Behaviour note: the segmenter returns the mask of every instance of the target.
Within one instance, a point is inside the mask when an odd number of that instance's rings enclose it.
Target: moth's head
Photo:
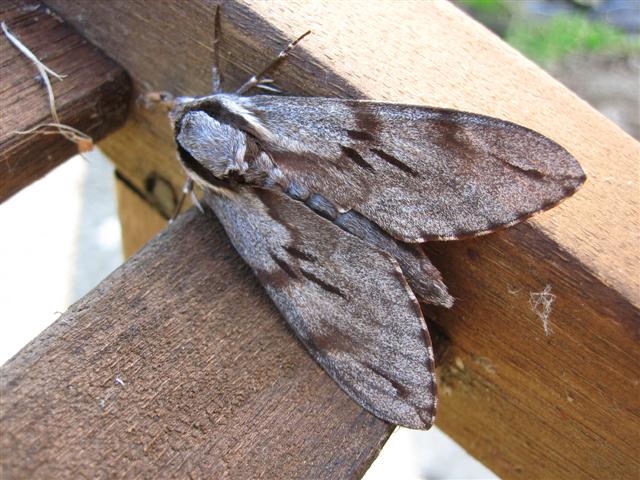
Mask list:
[[[209,183],[212,176],[216,179],[224,179],[234,174],[242,174],[247,168],[244,158],[246,149],[246,137],[244,133],[234,126],[223,121],[218,114],[220,110],[220,101],[217,94],[205,97],[177,97],[169,115],[173,125],[181,163],[189,175],[199,182],[203,180]]]

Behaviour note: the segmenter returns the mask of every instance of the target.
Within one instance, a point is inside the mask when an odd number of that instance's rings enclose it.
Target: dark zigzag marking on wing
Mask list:
[[[293,257],[306,261],[310,262],[314,262],[315,258],[312,256],[292,246],[285,246],[284,249],[286,251]]]
[[[363,363],[363,365],[367,367],[373,371],[377,375],[390,383],[400,398],[405,399],[410,396],[410,391],[405,387],[401,383],[385,373],[374,365],[370,363]]]
[[[270,252],[270,256],[279,267],[288,274],[291,278],[296,279],[298,278],[298,276],[291,266],[289,265],[284,261],[280,259],[272,252]]]
[[[346,130],[348,136],[352,139],[362,141],[367,141],[372,142],[375,140],[373,135],[368,132],[364,131],[356,130]]]
[[[533,179],[540,180],[544,179],[547,175],[547,174],[533,167],[529,168],[515,164],[511,162],[505,157],[496,153],[492,153],[492,156],[496,159],[501,162],[507,167],[512,170],[519,172]]]
[[[341,297],[344,299],[348,298],[341,290],[334,286],[329,284],[318,277],[314,274],[301,268],[300,270],[303,276],[309,280],[316,284],[326,291],[332,293]]]
[[[370,151],[393,166],[414,177],[418,177],[419,173],[393,156],[380,149],[375,148],[371,148]]]
[[[341,150],[344,155],[350,159],[359,166],[364,169],[374,172],[376,170],[369,163],[365,161],[362,157],[355,149],[341,145],[340,146]]]

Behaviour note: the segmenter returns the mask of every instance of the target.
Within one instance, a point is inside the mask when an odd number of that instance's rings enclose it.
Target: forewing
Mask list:
[[[408,242],[454,239],[478,235],[518,222],[537,212],[550,208],[571,194],[584,182],[585,176],[577,161],[558,144],[531,130],[502,120],[464,112],[426,107],[339,99],[256,96],[241,99],[245,108],[253,113],[264,129],[256,133],[262,146],[270,155],[292,190],[321,194],[343,210],[353,209],[371,220],[396,238]]]
[[[220,190],[206,194],[206,201],[219,217],[236,249],[253,270],[272,299],[293,330],[315,359],[325,370],[356,402],[383,420],[412,428],[428,429],[433,421],[436,400],[434,366],[430,339],[420,309],[397,264],[389,255],[363,242],[316,214],[303,204],[275,191],[238,186],[230,190]]]

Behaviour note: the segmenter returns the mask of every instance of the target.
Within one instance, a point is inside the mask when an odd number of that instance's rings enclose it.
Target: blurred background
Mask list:
[[[78,157],[72,159],[0,206],[0,220],[4,234],[0,236],[0,301],[6,318],[0,325],[0,362],[4,363],[59,316],[71,304],[89,291],[122,262],[120,227],[116,211],[112,165],[98,152],[91,152],[86,160]],[[640,140],[640,0],[456,0],[457,5],[538,64],[634,137]],[[389,479],[483,479],[496,477],[435,427],[430,432],[418,432],[402,429],[396,431],[366,475],[367,480]]]

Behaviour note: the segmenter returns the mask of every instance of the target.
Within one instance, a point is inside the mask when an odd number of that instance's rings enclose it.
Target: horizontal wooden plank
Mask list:
[[[635,141],[501,41],[446,2],[372,2],[326,3],[294,1],[266,3],[250,0],[224,2],[222,60],[228,89],[238,85],[262,66],[288,40],[309,28],[314,30],[276,77],[278,84],[290,93],[365,97],[456,108],[501,117],[533,128],[561,143],[577,157],[589,175],[587,185],[563,205],[515,228],[473,241],[441,243],[428,247],[458,302],[450,312],[427,308],[426,313],[437,321],[451,345],[438,359],[441,400],[437,424],[499,475],[510,478],[634,478],[638,470],[640,401],[635,393],[640,376],[638,258],[638,179],[635,174],[640,147]],[[206,1],[150,4],[140,1],[94,2],[48,1],[74,26],[128,69],[139,90],[167,89],[180,94],[202,94],[208,92],[214,2]],[[178,186],[182,181],[166,117],[136,109],[125,127],[106,141],[104,147],[130,181],[143,191],[150,174],[160,175]],[[530,303],[531,294],[543,292],[548,285],[555,298],[548,320],[548,333]],[[236,304],[239,312],[252,301]]]
[[[81,130],[97,141],[123,124],[127,113],[130,94],[130,83],[125,71],[75,32],[71,27],[39,3],[14,0],[0,0],[0,17],[16,37],[52,70],[67,77],[62,81],[51,79],[57,108],[61,122]],[[0,110],[2,114],[0,131],[0,203],[76,153],[78,149],[76,145],[59,135],[44,135],[38,134],[20,135],[15,132],[28,130],[41,124],[53,122],[46,90],[33,63],[12,45],[4,34],[0,34],[0,66],[2,78],[0,89]]]
[[[0,418],[3,478],[356,478],[367,468],[391,432],[391,427],[362,410],[327,377],[299,344],[228,241],[223,230],[211,214],[204,215],[192,210],[129,260],[1,368]]]

